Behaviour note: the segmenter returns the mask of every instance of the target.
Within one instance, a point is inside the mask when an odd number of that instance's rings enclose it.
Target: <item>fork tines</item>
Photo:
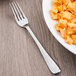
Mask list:
[[[22,10],[17,2],[13,2],[9,4],[11,5],[10,6],[14,15],[16,20],[20,21],[20,20],[25,18],[25,16]]]

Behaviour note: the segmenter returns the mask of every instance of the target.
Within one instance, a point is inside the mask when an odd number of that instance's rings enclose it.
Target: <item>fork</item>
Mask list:
[[[55,62],[48,54],[38,40],[28,25],[28,20],[26,16],[25,15],[17,2],[14,2],[10,3],[10,6],[14,15],[16,21],[19,26],[27,29],[30,34],[36,43],[45,61],[48,67],[53,74],[57,74],[61,72],[60,68],[58,66]]]

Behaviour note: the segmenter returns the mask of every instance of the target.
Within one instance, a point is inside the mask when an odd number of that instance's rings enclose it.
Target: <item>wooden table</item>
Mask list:
[[[0,0],[0,76],[54,76],[49,70],[44,61],[40,53],[38,48],[32,38],[26,30],[18,26],[17,25],[15,21],[11,11],[9,7],[9,2],[11,2],[11,0]],[[47,51],[52,58],[58,63],[62,70],[62,72],[58,75],[56,76],[76,76],[76,56],[71,53],[67,50],[59,43],[57,41],[49,31],[44,20],[42,10],[42,0],[17,0],[21,7],[23,8],[24,12],[28,18],[29,20],[29,24],[32,30],[41,43]]]

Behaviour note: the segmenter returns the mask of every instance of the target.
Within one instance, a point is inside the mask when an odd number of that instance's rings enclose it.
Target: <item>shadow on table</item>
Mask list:
[[[8,4],[10,0],[0,0],[0,6],[3,6],[3,4]]]
[[[0,0],[0,4],[2,2],[8,2],[12,0]]]
[[[0,0],[0,7],[3,3],[7,3],[8,4],[10,2],[15,1],[19,1],[17,0]]]

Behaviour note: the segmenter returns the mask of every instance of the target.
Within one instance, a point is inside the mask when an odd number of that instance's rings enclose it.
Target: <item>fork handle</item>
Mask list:
[[[42,46],[32,31],[28,25],[26,26],[24,26],[29,32],[32,37],[36,43],[38,47],[39,48],[42,55],[48,67],[53,74],[56,74],[61,72],[61,70],[60,69],[50,56],[48,54]]]

